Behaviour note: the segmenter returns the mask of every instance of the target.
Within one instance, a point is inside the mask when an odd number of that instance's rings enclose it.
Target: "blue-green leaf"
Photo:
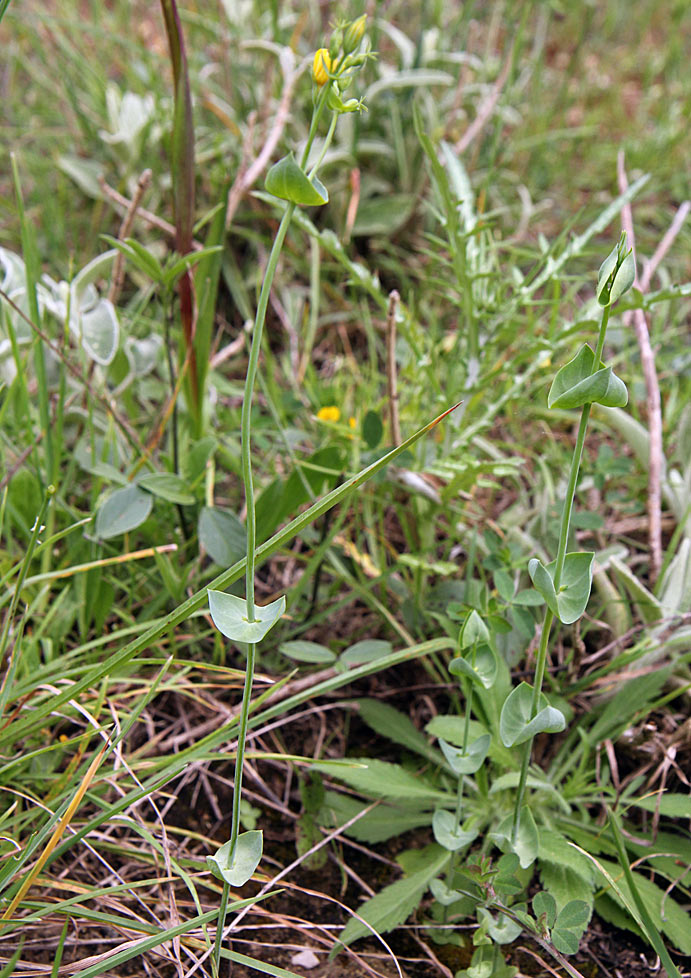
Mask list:
[[[472,774],[479,770],[488,754],[491,738],[489,734],[484,734],[468,745],[465,751],[461,748],[457,748],[443,740],[438,741],[450,766],[457,775]]]
[[[556,565],[556,560],[545,566],[536,558],[531,559],[528,566],[529,573],[534,586],[544,598],[549,608],[563,624],[572,624],[580,618],[585,610],[590,596],[592,581],[592,567],[594,554],[590,552],[574,552],[566,555],[561,577],[559,592],[555,591],[553,578]]]
[[[549,408],[570,409],[593,403],[597,403],[610,407],[624,407],[628,401],[628,394],[625,383],[614,374],[611,367],[606,367],[602,361],[598,364],[598,369],[593,373],[595,354],[588,345],[584,344],[575,357],[559,370],[553,382],[548,395],[548,404]]]
[[[525,805],[521,810],[519,827],[516,840],[512,842],[513,814],[506,817],[499,826],[495,832],[491,833],[493,839],[502,851],[510,851],[517,855],[522,868],[526,868],[534,862],[538,854],[539,840],[537,827],[531,810]]]
[[[443,809],[438,809],[434,812],[432,824],[433,831],[436,842],[449,852],[457,851],[469,845],[478,835],[477,830],[472,829],[464,831],[456,820],[454,813]]]
[[[329,199],[328,191],[315,175],[311,181],[295,160],[294,155],[290,153],[271,167],[267,174],[265,182],[265,187],[268,192],[277,197],[299,205],[308,206],[324,205]]]
[[[263,835],[261,830],[253,830],[242,833],[238,836],[232,860],[230,850],[230,840],[220,847],[214,855],[207,857],[207,863],[214,875],[220,880],[231,886],[242,886],[251,878],[261,859],[263,847]]]
[[[329,664],[335,661],[336,655],[323,645],[309,641],[301,640],[296,640],[283,643],[279,647],[280,652],[295,661],[306,663],[324,663]]]
[[[285,612],[286,600],[284,595],[265,606],[255,605],[255,620],[250,622],[247,616],[247,607],[245,599],[221,591],[209,590],[208,594],[210,611],[213,622],[222,634],[233,641],[252,644],[260,642]]]
[[[503,705],[500,717],[500,735],[505,747],[513,747],[531,739],[539,733],[550,733],[559,732],[565,729],[566,723],[564,716],[558,709],[550,706],[544,693],[540,694],[537,714],[531,718],[533,688],[523,681],[508,696]]]
[[[141,525],[148,517],[153,505],[153,497],[148,493],[143,491],[133,484],[112,493],[98,511],[95,523],[96,535],[102,539],[108,539],[132,530]]]
[[[196,497],[190,491],[183,479],[173,473],[159,472],[150,472],[140,477],[137,484],[143,489],[169,502],[182,505],[193,505]]]
[[[451,674],[458,676],[467,676],[476,685],[489,689],[493,686],[498,670],[498,664],[495,652],[489,644],[482,644],[475,651],[474,655],[469,658],[457,657],[452,660],[448,667]]]

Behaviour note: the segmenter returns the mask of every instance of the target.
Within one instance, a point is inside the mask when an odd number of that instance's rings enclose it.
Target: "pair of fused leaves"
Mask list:
[[[555,589],[554,578],[556,560],[545,566],[539,559],[534,558],[529,561],[528,569],[534,587],[542,596],[551,612],[564,624],[572,624],[582,616],[589,600],[592,583],[592,567],[594,556],[593,552],[576,552],[566,554],[559,584],[559,591]]]
[[[511,691],[504,703],[500,717],[500,735],[505,747],[517,746],[531,739],[540,733],[556,733],[564,730],[566,725],[565,717],[557,708],[550,706],[544,693],[540,694],[535,715],[532,715],[533,689],[529,684],[522,682]]]
[[[253,621],[248,620],[246,599],[216,590],[208,590],[210,613],[214,624],[223,635],[232,641],[253,644],[259,643],[285,612],[286,600],[283,596],[265,606],[255,605],[255,617]]]
[[[291,152],[271,167],[267,174],[265,182],[265,189],[272,195],[297,205],[306,206],[316,206],[325,204],[329,198],[327,189],[315,175],[310,178],[298,164]]]
[[[593,403],[598,403],[608,407],[624,407],[628,401],[628,392],[625,384],[614,372],[601,361],[595,370],[595,354],[588,344],[584,344],[573,359],[563,366],[556,374],[548,395],[548,404],[549,408],[571,409]]]
[[[577,952],[581,938],[587,926],[590,916],[590,907],[584,900],[570,900],[557,915],[557,903],[552,895],[544,890],[536,894],[532,902],[533,910],[538,920],[538,925],[543,932],[548,931],[552,943],[557,950],[563,954],[573,954]]]
[[[474,841],[478,834],[477,830],[472,827],[465,829],[457,822],[455,814],[444,809],[438,809],[434,812],[432,825],[435,841],[447,851],[454,852],[464,848]]]
[[[261,859],[263,848],[263,835],[261,830],[252,830],[239,834],[232,855],[230,840],[224,844],[211,856],[207,856],[207,863],[216,878],[231,886],[242,886],[251,878]]]
[[[498,667],[496,654],[490,644],[490,635],[489,630],[477,611],[472,610],[465,621],[459,635],[459,649],[466,654],[453,659],[449,665],[449,670],[453,676],[470,679],[473,685],[488,689],[492,687],[496,678]]]

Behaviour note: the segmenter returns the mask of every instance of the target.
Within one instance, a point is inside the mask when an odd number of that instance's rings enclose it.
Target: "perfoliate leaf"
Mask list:
[[[559,370],[553,381],[548,397],[549,408],[570,409],[593,403],[597,403],[610,407],[624,407],[628,401],[628,394],[625,384],[614,373],[611,368],[600,362],[597,370],[593,372],[595,354],[588,345],[584,344],[575,357]]]
[[[461,748],[457,748],[443,740],[440,740],[440,746],[450,766],[457,775],[472,774],[479,770],[488,754],[491,738],[489,734],[484,734],[468,745],[465,751]]]
[[[500,913],[495,917],[484,908],[479,908],[478,912],[478,916],[480,920],[486,923],[487,931],[496,944],[504,944],[511,943],[521,934],[523,929],[520,923],[513,920],[504,914]]]
[[[286,600],[284,595],[265,606],[255,605],[255,620],[250,622],[247,617],[247,607],[245,599],[224,592],[209,590],[208,594],[210,611],[213,622],[222,634],[233,641],[254,644],[260,642],[285,612]]]
[[[214,876],[232,886],[242,886],[251,878],[261,859],[263,847],[263,831],[253,830],[242,833],[238,836],[232,860],[230,850],[230,840],[220,847],[214,855],[207,857],[207,862]]]
[[[459,634],[459,649],[471,648],[477,643],[489,643],[490,637],[489,631],[486,625],[477,611],[473,609],[466,618]]]
[[[324,205],[329,199],[328,192],[322,183],[315,177],[310,180],[295,160],[294,155],[290,153],[271,167],[266,176],[265,187],[268,192],[277,197],[299,205],[308,206]]]
[[[489,644],[483,643],[476,648],[475,652],[468,657],[455,657],[448,666],[450,674],[458,676],[467,676],[476,685],[481,686],[485,689],[490,689],[493,685],[496,678],[498,667],[496,655]]]
[[[563,624],[572,624],[582,616],[589,600],[592,583],[592,567],[594,554],[589,552],[574,552],[566,555],[562,572],[559,591],[555,592],[554,581],[556,560],[545,566],[536,557],[529,561],[528,570],[535,589],[543,596],[549,608]]]
[[[472,829],[464,831],[456,821],[455,814],[443,809],[437,809],[434,814],[432,822],[433,831],[436,842],[448,851],[454,852],[467,846],[478,836],[477,830]]]
[[[500,717],[500,735],[505,747],[517,746],[532,738],[539,733],[551,733],[563,731],[566,725],[564,715],[556,708],[549,706],[546,696],[541,692],[538,703],[538,711],[534,717],[531,716],[533,688],[523,681],[519,686],[515,687],[508,696],[503,705]]]
[[[516,839],[512,841],[513,813],[504,819],[495,832],[491,833],[493,839],[500,849],[505,852],[509,851],[518,856],[521,867],[525,869],[533,863],[537,856],[539,845],[538,831],[531,810],[525,805],[521,810],[519,827]]]

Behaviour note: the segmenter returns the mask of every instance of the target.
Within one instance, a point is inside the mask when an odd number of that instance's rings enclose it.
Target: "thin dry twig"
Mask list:
[[[145,208],[137,208],[137,216],[151,226],[161,231],[169,238],[175,238],[176,232],[174,225]],[[131,208],[133,202],[108,184],[103,177],[99,177],[99,185],[107,200],[121,208],[126,212]],[[192,243],[193,250],[200,250],[204,246],[195,239]]]
[[[662,564],[661,497],[661,483],[663,459],[661,401],[659,386],[646,318],[642,308],[626,311],[623,317],[625,325],[634,324],[645,382],[649,433],[649,460],[647,508],[648,512],[648,533],[650,552],[650,581],[654,584],[659,575]],[[626,203],[622,209],[622,225],[635,256],[635,241],[631,203]],[[629,186],[625,170],[624,153],[619,151],[617,161],[618,180],[620,190],[623,194]],[[637,271],[633,286],[642,289]]]
[[[475,118],[454,145],[454,152],[459,155],[463,153],[481,132],[493,113],[509,74],[513,59],[513,45],[505,62],[489,94],[480,106]]]
[[[122,241],[129,235],[144,194],[152,179],[152,169],[144,169],[138,180],[134,195],[127,208],[118,233],[118,240]],[[119,251],[114,262],[111,282],[107,296],[108,300],[112,303],[116,303],[124,282],[125,270],[125,255]]]
[[[392,290],[389,295],[389,301],[386,324],[387,376],[387,388],[392,441],[394,446],[401,445],[401,436],[398,405],[397,377],[395,347],[396,339],[396,317],[400,296],[396,290]]]

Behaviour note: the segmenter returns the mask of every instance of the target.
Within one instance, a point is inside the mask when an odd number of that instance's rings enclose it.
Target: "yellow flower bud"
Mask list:
[[[315,83],[320,87],[326,84],[329,80],[329,72],[333,70],[333,64],[328,49],[322,48],[315,53],[312,70],[312,76]]]
[[[353,53],[359,46],[364,34],[367,18],[367,14],[363,14],[349,25],[344,35],[343,42],[343,48],[346,54]]]

